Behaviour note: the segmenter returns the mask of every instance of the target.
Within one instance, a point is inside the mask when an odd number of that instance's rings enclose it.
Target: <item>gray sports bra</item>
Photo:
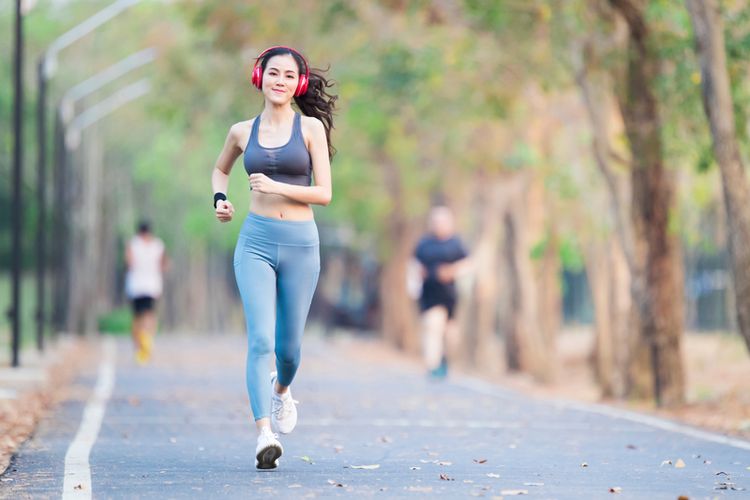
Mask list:
[[[255,173],[262,173],[274,180],[285,183],[306,186],[311,184],[312,163],[309,152],[305,144],[301,129],[301,117],[299,113],[295,113],[291,137],[285,145],[279,147],[267,148],[260,145],[258,141],[258,130],[260,122],[260,116],[255,118],[250,136],[244,152],[244,166],[248,175]]]

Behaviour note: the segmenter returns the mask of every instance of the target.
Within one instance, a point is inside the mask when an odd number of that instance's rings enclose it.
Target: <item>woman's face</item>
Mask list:
[[[265,98],[274,103],[279,104],[283,104],[290,101],[293,97],[299,81],[298,65],[293,56],[289,54],[283,54],[271,57],[268,61],[263,76],[263,80],[262,87]]]

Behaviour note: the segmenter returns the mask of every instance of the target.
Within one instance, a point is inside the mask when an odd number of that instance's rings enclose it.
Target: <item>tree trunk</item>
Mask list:
[[[631,304],[645,303],[645,255],[639,251],[636,255],[632,222],[627,219],[623,200],[625,192],[632,192],[624,180],[618,178],[611,164],[612,152],[608,114],[611,106],[607,95],[597,94],[597,86],[592,84],[592,63],[597,40],[587,39],[582,48],[582,63],[576,78],[591,124],[593,137],[592,148],[596,165],[604,180],[609,195],[610,211],[619,244],[612,246],[612,268],[600,269],[602,256],[592,255],[587,263],[588,275],[592,290],[601,289],[607,296],[603,303],[594,298],[596,341],[594,356],[595,370],[599,377],[604,397],[623,397],[627,394],[636,397],[653,398],[653,377],[649,352],[644,342],[639,310]],[[629,296],[622,296],[621,283],[627,283],[629,288]],[[601,283],[600,273],[606,274],[611,283]],[[589,251],[598,254],[598,246],[594,245]],[[613,342],[611,350],[605,344]]]
[[[502,205],[506,199],[503,179],[480,174],[477,179],[476,193],[477,199],[474,207],[474,218],[479,224],[474,246],[469,251],[474,269],[480,271],[473,273],[472,287],[466,297],[459,297],[459,319],[461,326],[461,343],[455,346],[462,360],[469,366],[489,375],[498,375],[502,373],[502,363],[498,362],[501,355],[501,348],[498,337],[498,294],[500,285],[498,264],[500,253],[501,225],[496,222],[502,211]]]
[[[657,404],[667,406],[677,405],[684,401],[684,378],[681,350],[682,324],[682,294],[679,273],[679,254],[675,237],[669,233],[669,217],[673,202],[674,181],[664,167],[660,134],[661,125],[657,102],[652,87],[658,72],[658,60],[649,47],[650,41],[642,2],[634,0],[610,0],[611,4],[622,14],[629,28],[628,65],[624,96],[620,101],[631,150],[635,152],[631,171],[632,189],[632,215],[635,239],[634,252],[645,256],[645,293],[636,305],[640,314],[643,336],[649,347],[654,378],[653,385]]]
[[[625,395],[627,386],[628,341],[631,336],[629,317],[631,311],[630,288],[630,274],[621,249],[617,241],[610,241],[605,243],[596,243],[589,245],[586,254],[586,272],[591,288],[594,310],[595,345],[593,355],[594,371],[600,384],[602,396],[620,398]]]
[[[553,346],[545,341],[540,325],[540,296],[530,256],[529,218],[533,221],[533,204],[529,203],[529,182],[524,176],[520,176],[519,186],[513,199],[509,200],[508,208],[504,216],[504,252],[508,274],[508,282],[510,301],[510,317],[505,321],[506,344],[506,361],[509,369],[527,372],[539,381],[546,382],[553,378],[555,369],[553,362]]]
[[[418,352],[420,344],[417,327],[416,306],[408,294],[406,278],[408,261],[412,256],[417,237],[415,229],[409,221],[406,213],[403,187],[398,170],[385,153],[381,151],[379,159],[384,175],[384,182],[393,202],[387,223],[385,240],[394,243],[393,247],[385,250],[388,254],[381,272],[380,292],[381,314],[382,321],[381,326],[384,338],[400,348],[409,352]]]
[[[553,359],[558,335],[562,321],[561,263],[559,238],[554,228],[554,221],[546,240],[544,252],[536,267],[536,273],[539,296],[539,325],[542,338],[549,357]]]
[[[703,104],[711,129],[714,153],[720,169],[728,224],[728,245],[732,268],[738,326],[747,346],[750,351],[750,209],[750,193],[736,137],[735,120],[726,59],[722,20],[715,0],[687,0],[687,6],[691,16],[696,39],[697,52],[700,59]]]
[[[94,127],[86,133],[85,139],[81,144],[80,156],[82,161],[75,168],[76,172],[74,176],[78,189],[73,201],[73,210],[71,230],[73,237],[71,241],[71,280],[69,292],[69,309],[68,330],[81,334],[94,333],[97,327],[98,305],[97,295],[98,277],[101,271],[101,256],[99,251],[100,233],[102,212],[101,208],[102,194],[102,168],[103,156],[98,131]]]
[[[611,298],[609,286],[612,281],[610,270],[607,260],[607,253],[606,244],[600,243],[589,244],[585,254],[585,262],[587,278],[590,287],[594,313],[594,332],[593,369],[603,397],[614,397],[614,351],[615,347],[612,330],[614,326],[611,321]]]

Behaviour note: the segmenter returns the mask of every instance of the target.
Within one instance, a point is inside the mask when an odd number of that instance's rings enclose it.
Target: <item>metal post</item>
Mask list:
[[[37,284],[36,341],[38,350],[42,351],[44,347],[45,313],[45,281],[46,259],[46,193],[47,189],[46,182],[46,142],[47,138],[46,127],[46,79],[44,73],[44,57],[39,60],[37,69],[38,95],[37,111],[38,145],[37,196],[38,211],[37,230],[37,251],[36,274]]]
[[[56,109],[53,133],[54,143],[53,174],[54,195],[52,217],[53,223],[52,234],[58,250],[53,253],[53,271],[54,275],[52,309],[52,315],[53,333],[61,330],[63,326],[64,307],[61,299],[64,294],[63,283],[64,261],[63,257],[64,247],[63,242],[64,206],[64,176],[63,172],[65,151],[63,141],[62,119],[58,107]]]
[[[21,261],[21,242],[22,234],[21,219],[22,209],[21,205],[22,167],[23,156],[22,151],[23,137],[22,118],[23,90],[22,80],[23,70],[23,21],[21,9],[21,0],[16,0],[15,38],[14,91],[13,129],[14,135],[12,194],[11,218],[12,222],[12,257],[11,261],[12,281],[12,303],[10,313],[12,324],[12,367],[19,367],[19,356],[21,325],[20,317]]]

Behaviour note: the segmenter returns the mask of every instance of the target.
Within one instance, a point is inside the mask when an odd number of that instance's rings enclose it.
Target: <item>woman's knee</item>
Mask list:
[[[272,344],[270,339],[260,336],[254,336],[250,335],[248,343],[248,350],[251,355],[256,356],[262,356],[270,354],[272,351]]]
[[[275,352],[277,360],[284,364],[291,365],[295,366],[299,364],[300,356],[300,346],[297,342],[293,344],[280,344],[276,346]]]

